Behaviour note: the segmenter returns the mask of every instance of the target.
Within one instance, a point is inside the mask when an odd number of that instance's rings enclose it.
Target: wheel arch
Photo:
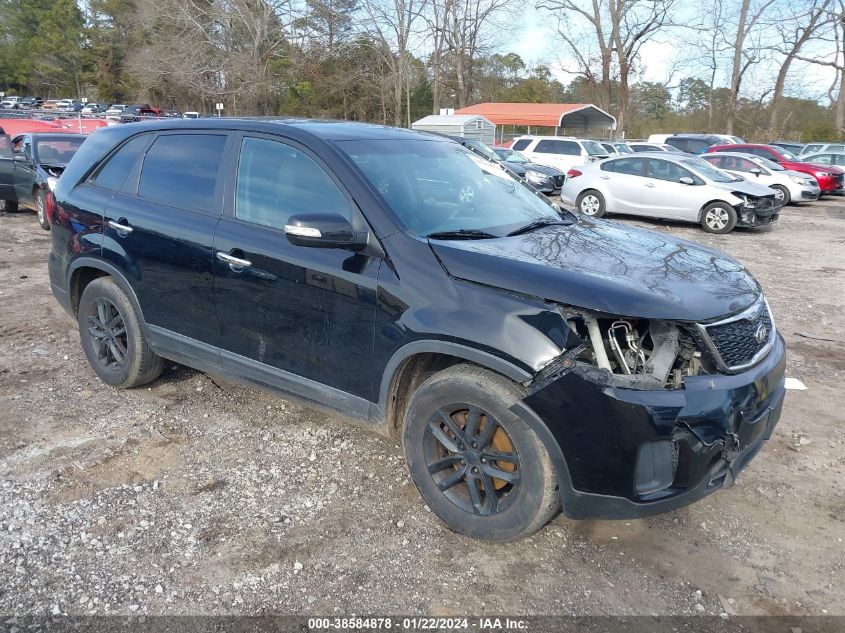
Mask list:
[[[728,206],[732,208],[736,211],[736,206],[727,201],[723,199],[713,199],[704,203],[701,207],[698,213],[697,223],[701,223],[703,220],[705,211],[710,205],[715,204],[722,204]]]
[[[386,433],[392,437],[398,437],[403,415],[411,396],[417,387],[432,373],[456,364],[469,362],[494,372],[520,384],[530,381],[533,376],[527,370],[508,360],[484,351],[459,343],[434,340],[425,340],[408,343],[397,350],[390,358],[382,375],[378,400],[384,420]]]
[[[146,329],[146,324],[141,307],[133,288],[121,270],[110,263],[103,260],[91,257],[82,257],[75,260],[69,267],[67,286],[70,297],[70,303],[74,316],[78,314],[79,301],[85,288],[92,280],[106,276],[111,277],[115,282],[128,296],[139,316],[141,326]]]

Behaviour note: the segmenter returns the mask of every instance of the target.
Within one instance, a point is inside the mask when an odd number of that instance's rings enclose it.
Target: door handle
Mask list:
[[[605,180],[609,180],[610,178],[610,177],[605,175],[601,175],[600,178]]]
[[[650,182],[645,184],[646,187],[653,188],[655,187],[655,184]]]
[[[217,259],[222,262],[228,264],[233,271],[252,266],[251,261],[233,256],[225,252],[218,251],[216,255]]]
[[[115,230],[120,233],[124,233],[127,234],[133,231],[132,227],[115,220],[109,220],[107,223],[109,227]]]

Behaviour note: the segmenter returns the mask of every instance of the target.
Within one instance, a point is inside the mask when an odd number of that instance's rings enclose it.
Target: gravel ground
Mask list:
[[[27,212],[0,217],[0,614],[315,614],[418,613],[448,615],[491,613],[550,614],[845,614],[845,499],[843,489],[845,391],[840,385],[845,367],[845,201],[838,199],[788,209],[775,229],[711,236],[690,225],[630,221],[721,248],[744,261],[763,284],[789,348],[788,374],[805,382],[807,391],[790,391],[776,435],[730,490],[722,491],[690,507],[647,520],[611,522],[555,520],[531,538],[498,546],[452,534],[429,512],[410,483],[399,445],[342,419],[331,419],[273,396],[171,364],[151,387],[119,392],[99,383],[85,361],[74,324],[50,294],[46,270],[49,236]]]

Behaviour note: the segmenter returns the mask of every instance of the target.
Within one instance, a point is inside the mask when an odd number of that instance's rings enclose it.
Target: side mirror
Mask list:
[[[679,180],[680,183],[688,185],[694,185],[695,183],[694,179],[692,177],[688,176],[682,176]]]
[[[749,170],[751,174],[753,174],[758,177],[761,175],[762,171],[761,169],[754,167],[756,168],[752,168]]]
[[[291,216],[288,220],[284,228],[287,239],[292,244],[297,246],[321,248],[340,248],[352,250],[361,250],[367,245],[367,233],[356,233],[347,219],[338,214],[328,213],[310,213]]]

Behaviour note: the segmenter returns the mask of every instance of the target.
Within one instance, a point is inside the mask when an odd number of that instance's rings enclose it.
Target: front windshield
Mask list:
[[[785,168],[771,160],[766,158],[757,156],[754,156],[750,159],[752,160],[761,166],[769,170],[774,171],[785,171]]]
[[[472,160],[458,144],[444,141],[395,139],[391,140],[368,140],[338,141],[337,145],[359,168],[367,180],[382,197],[406,228],[422,236],[445,232],[466,231],[481,231],[496,236],[502,236],[519,227],[536,220],[561,221],[560,212],[536,192],[512,178],[493,164],[486,165]]]
[[[714,182],[725,183],[736,182],[742,179],[728,174],[715,167],[705,160],[696,158],[683,159],[681,163],[695,172],[709,180]]]
[[[608,155],[608,151],[598,143],[594,141],[582,141],[583,145],[587,151],[590,156],[601,155],[605,156]]]
[[[780,154],[787,160],[792,161],[797,160],[797,158],[795,154],[784,148],[776,148],[780,150]]]
[[[615,143],[614,146],[620,153],[633,153],[633,150],[625,143]]]
[[[40,163],[47,165],[62,166],[67,164],[84,141],[83,137],[62,139],[41,139],[36,142],[38,158]]]
[[[508,162],[517,163],[530,163],[529,159],[519,152],[510,150],[505,150],[503,151],[497,151],[501,159]]]

